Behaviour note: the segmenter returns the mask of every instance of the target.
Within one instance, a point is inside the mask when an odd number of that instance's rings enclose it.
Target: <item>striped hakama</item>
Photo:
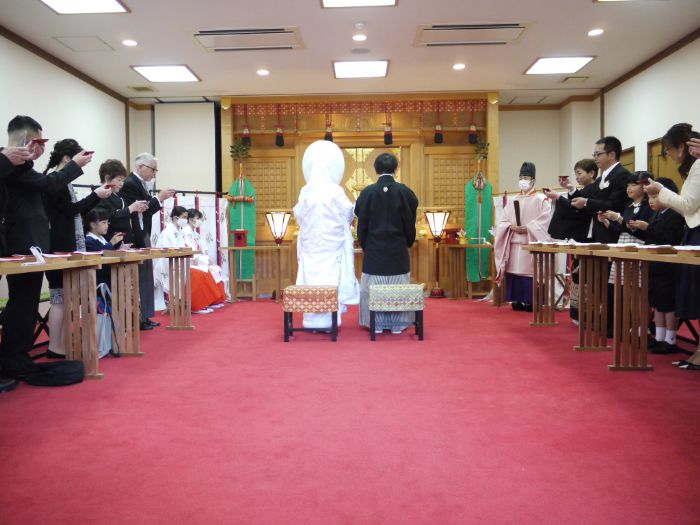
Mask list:
[[[381,284],[410,284],[410,272],[400,275],[373,275],[362,273],[360,285],[360,300],[359,321],[360,325],[369,328],[370,323],[369,304],[369,289],[370,285]],[[415,320],[415,312],[376,312],[375,330],[380,330],[403,329],[413,324]]]

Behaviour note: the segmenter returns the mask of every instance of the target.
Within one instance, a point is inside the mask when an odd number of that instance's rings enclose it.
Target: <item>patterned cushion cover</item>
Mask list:
[[[413,311],[424,310],[424,299],[423,290],[424,288],[422,284],[388,284],[386,285],[371,285],[369,292],[369,310],[374,311]]]
[[[283,299],[283,311],[289,312],[321,313],[338,311],[339,307],[338,298],[338,288],[335,286],[299,285],[291,285],[284,288]]]

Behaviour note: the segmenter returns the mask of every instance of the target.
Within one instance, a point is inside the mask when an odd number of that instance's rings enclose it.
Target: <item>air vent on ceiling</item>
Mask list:
[[[533,95],[529,96],[525,95],[516,95],[510,100],[508,104],[513,105],[535,105],[542,104],[546,98],[546,96],[538,95]]]
[[[128,86],[129,89],[134,91],[137,92],[156,92],[157,90],[152,87],[148,86]]]
[[[107,51],[112,51],[114,49],[97,36],[62,36],[60,37],[52,37],[56,40],[73,51],[80,52]]]
[[[587,76],[568,76],[562,80],[562,83],[573,84],[580,84],[585,82],[590,78]]]
[[[498,24],[461,24],[439,25],[419,25],[414,45],[418,47],[463,46],[478,45],[504,45],[513,42],[519,38],[525,29],[524,25],[517,23],[502,23]]]
[[[204,48],[213,51],[235,51],[300,49],[304,47],[297,27],[283,27],[281,28],[249,28],[225,29],[199,30],[194,36]]]

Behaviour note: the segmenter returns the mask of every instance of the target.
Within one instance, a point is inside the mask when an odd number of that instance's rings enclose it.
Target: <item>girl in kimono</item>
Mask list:
[[[199,229],[202,224],[203,215],[198,209],[187,209],[188,219],[188,223],[182,230],[186,245],[193,249],[194,253],[191,265],[199,270],[208,272],[212,277],[219,291],[218,302],[209,306],[212,308],[218,308],[223,307],[226,300],[225,278],[222,270],[219,266],[212,264],[207,253],[207,248],[204,240],[199,233]]]
[[[191,293],[191,303],[192,313],[205,314],[213,312],[210,306],[221,303],[220,291],[209,273],[200,269],[195,266],[191,266],[190,271]],[[171,220],[159,235],[155,246],[162,248],[188,248],[183,230],[188,224],[188,212],[183,206],[174,206],[171,215]],[[155,259],[154,270],[154,275],[157,288],[164,293],[169,293],[169,270],[167,258]]]

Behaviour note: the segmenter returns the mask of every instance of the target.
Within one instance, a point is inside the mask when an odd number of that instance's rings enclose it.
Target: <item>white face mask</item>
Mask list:
[[[202,223],[202,221],[198,219],[196,221],[195,219],[194,226],[196,228],[200,228]]]
[[[176,222],[179,227],[182,228],[188,224],[188,220],[183,218],[178,218]]]
[[[533,182],[527,180],[521,179],[518,184],[521,191],[525,192],[529,190],[532,186]]]

